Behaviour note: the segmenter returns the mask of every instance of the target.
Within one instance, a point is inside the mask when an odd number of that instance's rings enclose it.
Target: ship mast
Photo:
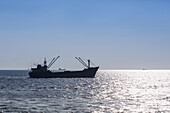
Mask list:
[[[90,68],[90,60],[88,60],[88,68]]]
[[[47,62],[45,57],[44,60],[44,66],[47,66]]]

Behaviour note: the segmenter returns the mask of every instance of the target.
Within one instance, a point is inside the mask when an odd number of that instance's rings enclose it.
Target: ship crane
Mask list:
[[[53,58],[52,60],[47,67],[48,70],[55,62],[60,56],[56,57],[58,58]]]
[[[88,60],[88,65],[79,57],[75,57],[77,60],[87,68],[90,68],[90,60]]]
[[[50,66],[55,59],[54,57],[48,65],[48,68]]]
[[[84,65],[87,69],[88,68],[87,64],[83,61],[82,61],[80,57],[75,57],[82,65],[83,63],[83,67]]]

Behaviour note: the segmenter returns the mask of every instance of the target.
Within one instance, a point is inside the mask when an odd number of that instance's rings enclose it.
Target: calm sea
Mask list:
[[[115,70],[109,71],[105,70],[101,70],[96,73],[96,78],[59,78],[41,79],[37,79],[29,78],[28,71],[0,71],[0,112],[17,112],[25,113],[30,112],[37,113],[42,112],[47,113],[51,112],[66,113],[74,112],[72,113],[80,113],[89,112],[95,113],[106,112],[110,113],[115,112],[163,112],[170,112],[170,71],[165,70],[160,71],[156,70],[153,71],[149,70]]]

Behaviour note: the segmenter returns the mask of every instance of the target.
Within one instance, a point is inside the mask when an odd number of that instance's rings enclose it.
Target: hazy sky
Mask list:
[[[100,66],[100,69],[139,69],[143,68],[156,69],[170,69],[170,0],[0,0],[0,69],[28,69],[35,63],[42,62],[45,56],[49,60],[56,56],[60,55],[61,57],[52,68],[57,68],[59,67],[72,69],[77,68],[82,68],[83,66],[73,57],[79,56],[85,59],[91,59],[95,64]]]

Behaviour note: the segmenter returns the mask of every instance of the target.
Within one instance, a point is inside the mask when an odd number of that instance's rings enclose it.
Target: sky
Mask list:
[[[34,66],[34,63],[42,63],[46,56],[48,62],[54,57],[61,56],[51,69],[64,68],[73,69],[84,68],[75,58],[75,56],[81,57],[85,60],[90,59],[96,66],[100,66],[100,69],[140,69],[144,68],[149,69],[170,69],[170,0],[0,0],[0,69],[29,69]]]

